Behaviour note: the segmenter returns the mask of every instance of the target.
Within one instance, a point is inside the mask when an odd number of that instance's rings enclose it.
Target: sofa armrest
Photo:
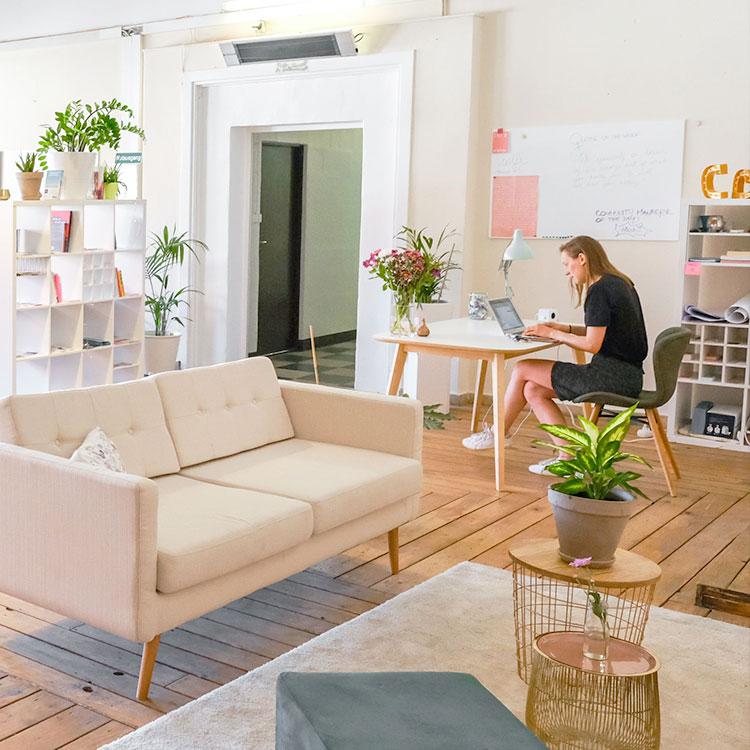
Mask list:
[[[156,592],[156,546],[158,491],[155,483],[145,478],[98,469],[40,452],[8,444],[0,445],[0,591],[133,640],[148,640],[153,636],[143,618],[141,606],[143,592]]]
[[[423,411],[421,402],[403,397],[387,396],[282,380],[280,384],[283,397],[293,425],[295,436],[299,438],[343,445],[388,453],[421,460]]]

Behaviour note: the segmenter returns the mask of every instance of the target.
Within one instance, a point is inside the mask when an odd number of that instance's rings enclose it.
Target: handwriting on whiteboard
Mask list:
[[[648,236],[651,225],[651,220],[676,216],[672,208],[636,208],[634,209],[594,209],[594,221],[597,225],[601,225],[609,230],[608,235],[614,238],[631,239],[642,239]]]

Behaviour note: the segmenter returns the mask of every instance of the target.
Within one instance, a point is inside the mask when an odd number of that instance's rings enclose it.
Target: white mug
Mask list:
[[[539,308],[537,315],[537,320],[540,322],[549,322],[554,321],[557,317],[557,310],[550,308]]]

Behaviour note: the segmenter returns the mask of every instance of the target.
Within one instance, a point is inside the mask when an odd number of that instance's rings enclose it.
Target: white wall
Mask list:
[[[357,282],[359,272],[362,164],[362,129],[343,129],[264,133],[261,140],[303,145],[305,149],[303,200],[302,263],[299,338],[309,339],[309,326],[313,325],[316,337],[354,330],[357,316]]]
[[[104,99],[120,98],[137,110],[138,103],[127,99],[128,85],[125,74],[132,40],[117,38],[72,44],[63,44],[26,49],[0,49],[0,100],[3,104],[0,119],[0,152],[4,152],[0,185],[11,188],[15,198],[21,198],[14,178],[17,152],[35,150],[44,125],[54,123],[54,112],[61,110],[74,98],[88,102]]]
[[[504,13],[485,14],[482,24],[478,92],[479,108],[478,141],[471,172],[468,202],[472,213],[466,240],[472,250],[465,275],[464,297],[474,288],[497,294],[503,287],[496,266],[507,241],[487,239],[490,132],[497,127],[540,126],[570,123],[686,119],[683,199],[700,197],[700,173],[707,164],[727,161],[731,171],[750,165],[750,4],[744,0],[720,0],[709,8],[702,2],[675,0],[594,3],[578,0],[556,3],[516,2]],[[612,261],[635,280],[643,305],[651,342],[660,329],[677,323],[681,287],[680,250],[678,242],[604,242]],[[582,320],[582,311],[574,311],[559,265],[558,241],[531,240],[534,260],[514,264],[511,274],[516,300],[522,316],[533,317],[538,307],[557,307],[567,319]],[[472,375],[466,368],[461,381],[461,391],[472,390]]]

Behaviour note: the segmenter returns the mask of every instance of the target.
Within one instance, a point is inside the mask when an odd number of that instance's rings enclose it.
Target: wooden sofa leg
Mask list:
[[[160,635],[156,635],[151,641],[144,643],[137,689],[137,699],[143,701],[147,700],[154,666],[159,646],[160,639]]]
[[[670,449],[658,413],[655,409],[647,409],[646,412],[651,430],[654,436],[657,452],[668,488],[670,496],[676,497],[676,477],[672,477],[672,466],[670,460]]]
[[[591,409],[589,417],[590,421],[596,424],[601,414],[603,406],[600,404],[591,404]]]
[[[391,571],[394,576],[399,573],[399,531],[398,527],[388,531],[388,537],[389,555]]]

